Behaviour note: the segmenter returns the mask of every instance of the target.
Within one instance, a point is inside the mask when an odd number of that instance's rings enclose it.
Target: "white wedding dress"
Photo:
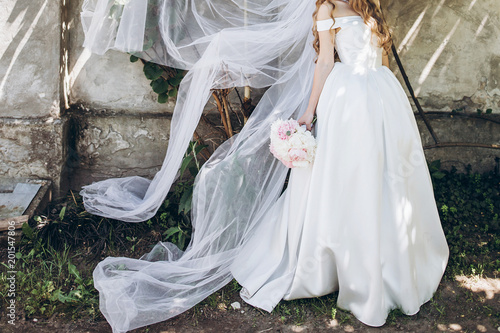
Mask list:
[[[317,121],[315,130],[318,143],[316,157],[313,166],[303,169],[292,169],[287,189],[267,212],[230,267],[232,275],[243,287],[240,294],[247,303],[271,312],[279,301],[322,296],[338,290],[338,307],[350,311],[362,322],[371,326],[383,326],[390,309],[399,308],[408,315],[417,313],[421,305],[429,300],[437,289],[447,263],[449,251],[441,225],[433,193],[432,185],[414,115],[406,95],[397,79],[387,67],[382,66],[382,51],[375,43],[370,29],[359,16],[336,18],[334,28],[342,28],[336,35],[335,46],[342,62],[336,63],[326,81],[317,106]],[[318,21],[318,30],[326,30],[333,24],[332,20]]]

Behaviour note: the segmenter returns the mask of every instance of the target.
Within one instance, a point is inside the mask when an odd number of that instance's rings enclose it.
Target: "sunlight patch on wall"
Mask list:
[[[398,49],[398,53],[401,52],[406,45],[410,46],[413,41],[418,33],[419,32],[422,21],[429,7],[429,5],[428,4],[418,17],[411,28],[410,29],[401,43]]]
[[[472,1],[468,9],[470,11],[475,4],[476,4],[477,0],[472,0]]]
[[[461,21],[459,18],[451,30],[440,45],[439,46],[424,68],[419,78],[418,83],[421,85],[426,80],[435,64],[448,44],[452,36],[453,36]]]
[[[87,62],[90,58],[92,54],[91,53],[88,48],[84,48],[82,52],[79,56],[76,62],[71,70],[69,74],[68,79],[69,90],[71,90],[77,78]]]
[[[5,48],[0,49],[0,58],[3,58],[4,54],[9,49],[10,43],[18,33],[22,30],[23,24],[27,10],[28,9],[24,9],[17,15],[13,21],[9,22],[10,16],[8,20],[5,16],[5,23],[3,26],[0,26],[0,30],[2,33],[0,36],[1,45],[5,45]],[[4,17],[1,17],[0,20],[3,21]],[[12,17],[12,12],[11,15]]]
[[[475,37],[476,39],[481,32],[485,26],[489,18],[489,14],[486,14],[486,15],[483,19],[477,30],[475,34]]]
[[[433,14],[432,17],[433,19],[436,16],[443,6],[443,5],[445,1],[446,0],[441,0]]]
[[[4,97],[3,96],[3,91],[8,78],[17,59],[21,53],[24,47],[30,38],[43,12],[47,5],[48,1],[49,0],[45,0],[39,11],[22,39],[16,49],[13,55],[9,65],[3,78],[0,84],[0,98]]]

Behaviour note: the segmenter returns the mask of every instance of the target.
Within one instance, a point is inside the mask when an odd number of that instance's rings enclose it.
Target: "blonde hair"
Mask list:
[[[391,50],[392,42],[391,31],[383,16],[381,9],[373,0],[349,0],[350,5],[354,11],[362,17],[365,23],[372,27],[372,31],[379,41],[379,46],[387,52]],[[317,14],[321,5],[328,2],[332,7],[330,15],[335,23],[335,18],[332,16],[335,9],[335,3],[331,0],[316,0],[316,8],[313,14],[313,30],[314,39],[313,46],[316,52],[319,54],[319,35],[316,26],[317,18]]]

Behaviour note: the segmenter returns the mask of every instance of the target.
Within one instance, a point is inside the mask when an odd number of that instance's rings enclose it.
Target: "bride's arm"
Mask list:
[[[306,124],[307,129],[311,131],[311,123],[314,116],[319,98],[325,82],[334,65],[334,41],[335,31],[331,32],[327,30],[318,32],[319,38],[319,52],[314,74],[312,89],[307,110],[298,121],[300,125]],[[325,5],[321,5],[317,15],[317,20],[323,20],[331,18],[330,15],[330,9]]]
[[[382,58],[382,65],[387,67],[390,68],[389,62],[389,58],[388,54],[384,48]],[[379,0],[375,0],[376,5],[382,10],[381,7],[380,2]]]
[[[388,53],[384,50],[383,49],[382,61],[382,65],[387,67],[390,68],[389,63],[389,58]]]

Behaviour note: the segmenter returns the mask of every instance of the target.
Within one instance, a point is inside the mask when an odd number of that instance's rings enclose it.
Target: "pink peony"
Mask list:
[[[309,166],[312,162],[314,158],[316,146],[315,138],[311,134],[311,133],[300,127],[297,121],[293,119],[286,120],[278,119],[272,123],[270,137],[271,141],[269,145],[270,152],[287,167],[290,168],[298,167],[300,168]]]
[[[307,153],[306,149],[296,148],[292,148],[288,151],[288,155],[291,161],[302,161],[307,159]]]
[[[298,123],[297,121],[292,119],[293,120],[286,121],[282,123],[279,127],[277,131],[278,137],[282,140],[288,140],[298,127]]]

